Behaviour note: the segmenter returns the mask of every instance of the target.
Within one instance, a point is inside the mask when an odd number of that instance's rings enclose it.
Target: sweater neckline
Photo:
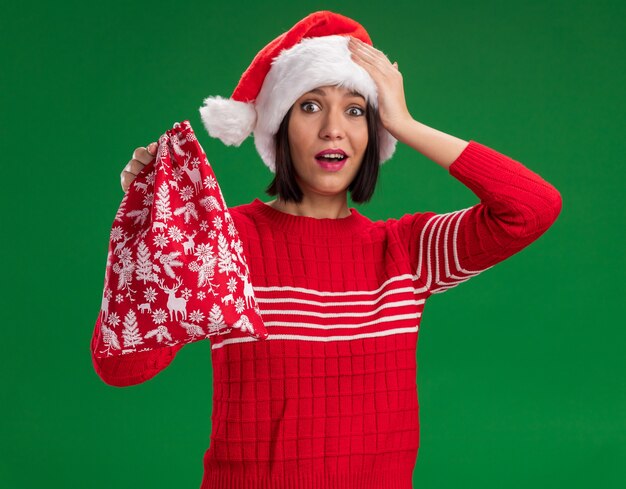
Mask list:
[[[316,218],[305,216],[298,216],[280,211],[263,202],[256,197],[250,204],[254,210],[271,222],[274,227],[288,231],[312,234],[351,234],[367,225],[369,221],[366,217],[362,215],[354,208],[349,208],[351,215],[343,218]]]

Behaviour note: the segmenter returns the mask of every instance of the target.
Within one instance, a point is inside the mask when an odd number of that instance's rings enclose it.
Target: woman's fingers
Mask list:
[[[120,175],[122,188],[126,192],[136,177],[146,165],[140,161],[133,159],[128,163],[123,170]]]
[[[138,174],[142,171],[144,167],[154,159],[157,148],[157,143],[153,142],[146,147],[139,147],[134,150],[132,158],[124,168],[120,175],[121,185],[125,193],[126,192]]]
[[[124,167],[123,172],[127,172],[132,174],[136,176],[140,173],[142,169],[146,166],[146,164],[136,159],[133,159],[128,162],[128,164]]]
[[[133,174],[126,171],[122,171],[120,175],[120,181],[122,188],[125,194],[127,192],[132,182],[136,177],[137,176]]]
[[[155,154],[154,152],[156,148],[153,147],[157,144],[152,142],[148,147],[137,147],[133,153],[132,159],[140,161],[144,164],[148,164],[154,158]]]
[[[152,142],[146,147],[139,147],[134,150],[132,158],[124,168],[120,175],[121,185],[125,193],[126,192],[138,174],[142,171],[144,167],[154,159],[156,152],[158,146],[156,142]]]
[[[393,67],[393,66],[385,54],[373,47],[363,42],[356,38],[351,37],[351,41],[348,47],[360,56],[360,61],[378,69],[379,71],[384,72],[389,66]],[[392,69],[397,69],[397,67]]]

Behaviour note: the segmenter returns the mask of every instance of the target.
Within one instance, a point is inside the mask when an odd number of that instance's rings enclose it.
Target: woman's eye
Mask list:
[[[313,107],[317,106],[313,103],[311,102],[305,102],[301,104],[301,108],[306,112],[312,112],[312,111],[307,109],[307,107]]]
[[[351,115],[356,115],[356,116],[365,114],[364,113],[364,110],[359,107],[352,107],[347,110],[352,111],[357,111],[356,113],[352,112],[351,111]]]

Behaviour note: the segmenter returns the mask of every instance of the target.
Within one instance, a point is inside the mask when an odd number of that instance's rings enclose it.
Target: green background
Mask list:
[[[626,488],[626,368],[624,314],[624,177],[625,2],[524,1],[342,2],[103,2],[90,6],[75,0],[56,3],[13,2],[3,5],[0,23],[0,89],[3,190],[2,195],[2,385],[0,401],[0,486],[4,488],[199,488],[211,426],[212,370],[208,340],[188,345],[167,369],[145,384],[123,389],[107,386],[93,372],[88,345],[100,305],[110,227],[123,194],[118,176],[136,148],[155,140],[175,122],[189,119],[208,155],[228,206],[272,198],[263,193],[272,178],[248,138],[240,148],[227,147],[205,133],[197,111],[205,96],[229,96],[243,71],[261,47],[310,12],[327,8],[351,17],[366,26],[377,48],[399,63],[409,108],[415,120],[466,140],[473,139],[520,161],[554,185],[563,197],[563,211],[551,229],[525,250],[461,286],[430,299],[422,322],[418,352],[421,444],[414,474],[415,488]],[[356,207],[373,221],[420,211],[448,212],[478,203],[475,195],[431,160],[400,144],[392,160],[384,165],[373,202]]]

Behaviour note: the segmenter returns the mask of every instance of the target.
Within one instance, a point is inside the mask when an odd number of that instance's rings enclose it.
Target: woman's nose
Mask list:
[[[322,125],[320,129],[320,136],[324,139],[334,139],[343,137],[346,134],[343,125],[342,115],[340,110],[328,110],[328,111],[322,121]]]

